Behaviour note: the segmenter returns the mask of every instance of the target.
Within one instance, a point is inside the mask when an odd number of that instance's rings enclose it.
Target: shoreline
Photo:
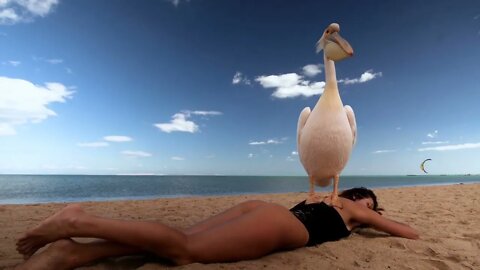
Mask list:
[[[102,197],[82,199],[63,199],[47,201],[29,201],[9,202],[13,200],[0,201],[0,206],[5,205],[33,205],[55,203],[71,203],[94,202],[103,202],[126,201],[148,200],[165,199],[187,198],[196,197],[220,197],[229,196],[272,195],[300,193],[305,193],[308,191],[294,191],[290,192],[284,192],[280,193],[274,192],[269,193],[267,192],[247,192],[229,193],[207,194],[181,194],[177,195],[147,196],[143,196],[133,197],[129,196],[123,197]],[[408,185],[410,184],[390,186],[366,187],[373,190],[386,189],[395,189],[400,188],[421,187],[443,186],[456,185],[471,185],[480,184],[480,180],[479,182],[460,182],[438,183],[428,183],[420,185],[416,184]],[[323,190],[316,190],[321,193],[326,191]],[[323,189],[330,189],[327,187]]]
[[[480,269],[480,226],[480,183],[468,185],[457,184],[453,185],[373,189],[379,200],[379,205],[385,209],[384,216],[410,225],[419,231],[421,240],[412,240],[389,236],[371,229],[361,229],[344,239],[312,247],[306,247],[290,251],[279,252],[254,260],[223,264],[191,264],[178,269],[311,269],[432,269]],[[79,203],[87,212],[104,217],[133,220],[157,220],[174,227],[184,228],[220,212],[242,201],[253,199],[259,199],[289,207],[305,199],[306,193],[271,194],[174,198],[167,199],[87,202]],[[0,240],[0,269],[11,269],[17,264],[22,262],[22,258],[15,250],[15,239],[28,229],[34,226],[66,205],[66,203],[26,204],[24,205],[0,205]],[[171,268],[169,266],[145,257],[122,257],[122,258],[102,260],[91,266],[81,268],[87,270],[114,269],[128,269],[151,270]]]

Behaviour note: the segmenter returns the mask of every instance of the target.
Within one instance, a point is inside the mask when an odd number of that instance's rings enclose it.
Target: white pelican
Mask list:
[[[331,179],[334,178],[334,188],[329,201],[331,205],[342,207],[338,197],[338,189],[339,175],[347,163],[356,139],[356,123],[354,113],[350,105],[343,106],[337,85],[334,61],[339,61],[353,55],[353,48],[337,33],[341,30],[337,23],[332,23],[325,30],[322,36],[317,43],[317,53],[324,49],[325,78],[326,84],[323,93],[312,111],[307,107],[303,109],[298,120],[297,135],[297,144],[300,160],[308,175],[310,182],[309,201],[319,201],[315,195],[314,184],[321,186],[327,186],[331,184]]]

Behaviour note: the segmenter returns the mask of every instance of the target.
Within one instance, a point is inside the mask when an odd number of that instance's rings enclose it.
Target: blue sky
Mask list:
[[[56,174],[175,174],[290,175],[306,175],[296,153],[296,126],[300,111],[307,106],[313,107],[323,91],[324,74],[322,54],[315,54],[315,43],[329,23],[338,22],[341,28],[340,34],[352,44],[355,56],[336,64],[340,93],[344,104],[351,105],[355,111],[358,129],[357,143],[343,175],[362,175],[420,174],[419,163],[431,157],[426,169],[432,174],[480,173],[480,1],[341,1],[250,1],[190,0],[122,1],[0,0],[0,173]]]

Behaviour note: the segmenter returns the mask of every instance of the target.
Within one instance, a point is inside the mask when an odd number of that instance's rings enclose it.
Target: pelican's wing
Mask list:
[[[355,144],[356,141],[357,131],[355,116],[353,109],[348,105],[345,105],[344,108],[350,125],[353,137],[353,141],[352,144]]]
[[[301,132],[308,118],[311,111],[312,110],[308,107],[305,107],[300,114],[298,121],[297,128],[297,149],[300,142],[300,140]]]

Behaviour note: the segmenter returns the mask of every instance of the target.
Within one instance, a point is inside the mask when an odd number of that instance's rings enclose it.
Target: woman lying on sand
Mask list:
[[[349,235],[352,229],[362,226],[369,226],[392,235],[412,239],[419,239],[416,230],[407,225],[385,218],[378,213],[378,203],[375,195],[371,190],[364,188],[354,188],[342,192],[339,198],[342,208],[329,206],[324,202],[307,203],[303,201],[290,210],[280,205],[256,200],[241,203],[217,215],[184,230],[175,229],[159,222],[129,221],[110,219],[91,215],[83,211],[79,205],[69,205],[24,234],[17,242],[17,251],[29,259],[16,269],[71,269],[88,264],[101,258],[144,254],[149,253],[169,260],[178,266],[195,262],[206,263],[216,263],[255,259],[276,251],[294,249],[340,239]],[[78,243],[70,239],[72,237],[84,237],[99,238],[104,240],[88,243]],[[32,256],[39,248],[52,243],[44,252]]]

